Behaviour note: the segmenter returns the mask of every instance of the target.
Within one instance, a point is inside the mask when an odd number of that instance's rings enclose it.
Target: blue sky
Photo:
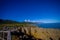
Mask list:
[[[48,22],[46,21],[51,22],[60,22],[60,0],[0,0],[0,18],[3,19],[7,19],[11,20],[22,21],[26,19],[26,20],[30,19],[29,20],[33,21],[37,21],[40,22],[38,21],[44,22]]]

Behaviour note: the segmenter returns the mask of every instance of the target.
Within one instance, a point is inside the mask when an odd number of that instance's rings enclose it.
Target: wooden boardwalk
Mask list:
[[[0,31],[0,40],[11,40],[11,32],[9,31]]]

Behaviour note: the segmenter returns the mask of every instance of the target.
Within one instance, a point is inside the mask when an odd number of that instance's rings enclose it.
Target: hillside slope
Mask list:
[[[44,28],[34,27],[23,27],[23,32],[25,28],[27,34],[30,34],[31,31],[31,35],[35,37],[36,39],[47,40],[60,40],[60,30],[58,29],[52,29],[46,28],[48,29]],[[30,29],[30,33],[29,31]]]
[[[22,30],[21,30],[24,34],[27,34],[26,37],[27,35],[33,36],[36,40],[60,40],[60,29],[40,28],[35,25],[33,25],[32,23],[29,23],[29,22],[21,22],[21,23],[15,21],[10,21],[10,20],[0,20],[0,29],[1,27],[7,26],[7,27],[10,27],[12,31],[14,28],[17,28],[15,29],[16,31],[14,34],[17,32],[20,34],[21,32],[19,33],[19,31],[22,26]],[[13,37],[13,40],[17,39],[18,37],[14,38],[16,35]],[[23,35],[24,37],[25,35]],[[16,29],[17,29],[17,30]],[[18,34],[17,34],[18,35]]]

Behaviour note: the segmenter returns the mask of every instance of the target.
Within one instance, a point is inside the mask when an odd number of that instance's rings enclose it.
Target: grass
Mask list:
[[[60,38],[60,30],[56,29],[51,29],[39,28],[33,25],[29,24],[24,24],[26,23],[22,24],[23,23],[19,24],[0,24],[0,28],[4,27],[2,26],[7,26],[11,28],[13,28],[15,26],[19,27],[23,27],[26,31],[27,34],[29,34],[29,27],[31,27],[31,35],[38,39],[41,38],[39,39],[47,40],[51,39],[58,40],[56,39]],[[13,37],[13,39],[14,39],[14,38]]]

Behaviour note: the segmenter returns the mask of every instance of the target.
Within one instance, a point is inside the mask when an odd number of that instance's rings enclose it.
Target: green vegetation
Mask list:
[[[5,27],[3,26],[13,27],[17,26],[18,27],[28,27],[31,26],[29,27],[33,26],[31,27],[35,26],[31,24],[35,24],[31,22],[19,22],[10,20],[6,20],[0,19],[0,28]]]

